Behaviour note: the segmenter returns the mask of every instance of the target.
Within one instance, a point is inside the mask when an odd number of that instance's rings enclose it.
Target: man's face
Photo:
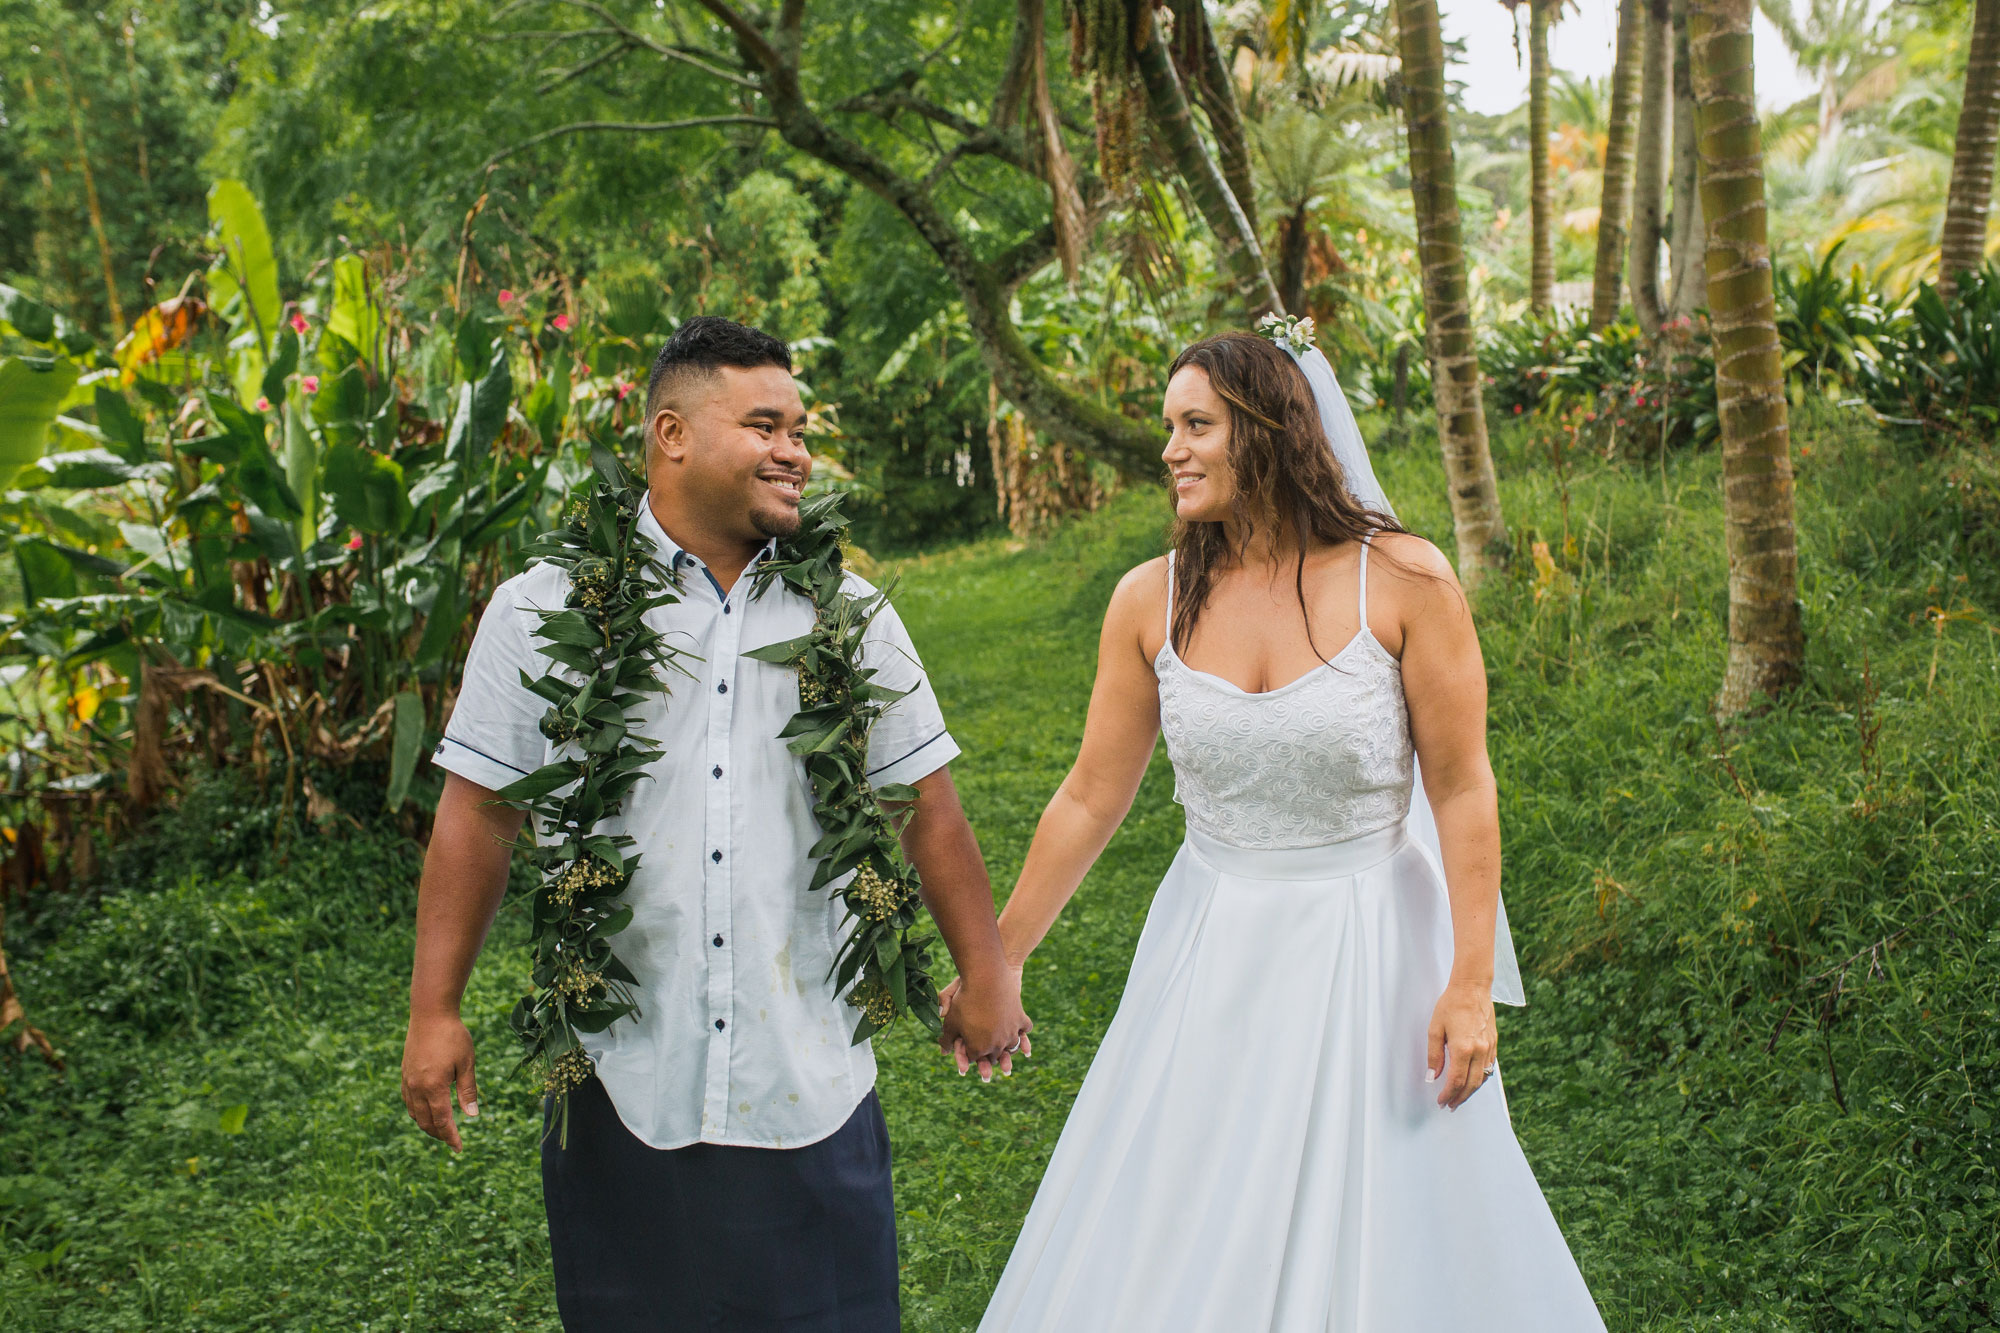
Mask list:
[[[724,367],[694,382],[652,420],[652,440],[656,465],[664,461],[674,472],[672,483],[719,532],[748,541],[790,536],[799,528],[798,505],[813,462],[804,442],[806,412],[791,373],[776,365],[751,368]]]

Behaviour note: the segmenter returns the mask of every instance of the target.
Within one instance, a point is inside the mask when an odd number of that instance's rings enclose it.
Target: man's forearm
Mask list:
[[[915,810],[902,835],[903,849],[920,875],[922,896],[961,975],[974,985],[1003,975],[1006,966],[996,921],[989,876],[976,839],[945,770],[918,783],[919,796]]]
[[[511,849],[505,843],[519,831],[519,813],[487,805],[491,793],[455,777],[447,783],[425,858],[416,913],[416,942],[411,987],[412,1016],[457,1015],[466,983],[505,890]]]

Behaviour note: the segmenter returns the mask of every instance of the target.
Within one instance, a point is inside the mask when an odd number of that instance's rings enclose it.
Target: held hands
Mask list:
[[[401,1073],[401,1094],[410,1115],[425,1132],[459,1152],[462,1146],[453,1111],[452,1086],[456,1084],[458,1105],[469,1119],[479,1116],[478,1097],[474,1075],[474,1048],[469,1032],[458,1016],[413,1017],[408,1029]]]
[[[1031,1055],[1032,1047],[1029,1035],[1034,1025],[1022,1008],[1020,998],[1022,968],[1009,966],[1004,972],[981,983],[968,986],[963,976],[954,980],[941,992],[939,1050],[954,1055],[961,1077],[976,1063],[982,1083],[990,1081],[996,1065],[1003,1075],[1011,1075],[1013,1054]]]
[[[1435,1006],[1428,1037],[1427,1082],[1443,1081],[1437,1104],[1454,1111],[1482,1086],[1497,1058],[1497,1038],[1490,982],[1454,981],[1449,983]]]

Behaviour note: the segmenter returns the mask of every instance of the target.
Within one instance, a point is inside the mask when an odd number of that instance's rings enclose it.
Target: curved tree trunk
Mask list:
[[[1252,235],[1261,236],[1249,147],[1230,73],[1200,0],[1171,0],[1177,40],[1185,38],[1191,58],[1182,63],[1193,72],[1189,81],[1207,116],[1216,145],[1220,170],[1243,212]]]
[[[1150,427],[1063,386],[1034,354],[1011,320],[1010,298],[1014,283],[1055,256],[1057,241],[1053,227],[1021,249],[1033,254],[1010,253],[982,263],[960,232],[937,206],[925,184],[894,169],[865,145],[830,128],[812,109],[803,92],[797,58],[803,5],[788,0],[773,34],[722,0],[700,0],[725,25],[761,77],[758,85],[787,144],[829,165],[883,199],[909,223],[938,258],[966,310],[971,333],[1000,390],[1038,429],[1134,475],[1157,474],[1162,438]]]
[[[1974,22],[1939,261],[1938,293],[1948,302],[1955,298],[1957,275],[1983,267],[1996,154],[2000,141],[2000,0],[1975,0]]]
[[[1640,328],[1650,338],[1656,336],[1664,320],[1659,256],[1664,239],[1665,197],[1672,111],[1671,90],[1671,32],[1668,0],[1641,0],[1644,29],[1641,89],[1636,146],[1630,279],[1634,309]]]
[[[1621,0],[1602,185],[1592,295],[1591,330],[1602,329],[1615,319],[1621,302],[1621,280],[1628,240],[1628,220],[1633,182],[1635,126],[1639,97],[1641,46],[1645,23],[1644,0]]]
[[[1797,589],[1797,559],[1788,417],[1767,240],[1761,136],[1754,95],[1752,0],[1688,0],[1688,32],[1699,124],[1701,196],[1708,223],[1707,268],[1722,442],[1725,534],[1729,569],[1729,650],[1717,711],[1726,716],[1741,713],[1801,679],[1804,639]]]
[[[1200,138],[1181,80],[1159,31],[1150,0],[1143,0],[1134,18],[1134,65],[1145,92],[1151,124],[1171,155],[1177,171],[1215,239],[1221,266],[1230,274],[1252,320],[1263,313],[1285,309],[1274,284],[1257,235],[1242,204]]]
[[[1530,306],[1535,312],[1545,314],[1552,310],[1554,277],[1549,108],[1548,99],[1550,72],[1549,44],[1550,8],[1560,0],[1530,0],[1529,77],[1529,130],[1531,235]]]
[[[1444,79],[1444,59],[1436,0],[1396,0],[1411,180],[1440,441],[1450,492],[1461,580],[1470,588],[1506,561],[1507,539],[1489,447],[1471,318]]]

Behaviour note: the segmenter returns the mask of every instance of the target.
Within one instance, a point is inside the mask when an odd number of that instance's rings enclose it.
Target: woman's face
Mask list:
[[[1235,488],[1229,457],[1230,419],[1226,402],[1214,391],[1207,371],[1191,364],[1174,374],[1168,386],[1163,407],[1164,422],[1170,434],[1163,456],[1171,474],[1177,518],[1191,522],[1221,522],[1232,516]]]

